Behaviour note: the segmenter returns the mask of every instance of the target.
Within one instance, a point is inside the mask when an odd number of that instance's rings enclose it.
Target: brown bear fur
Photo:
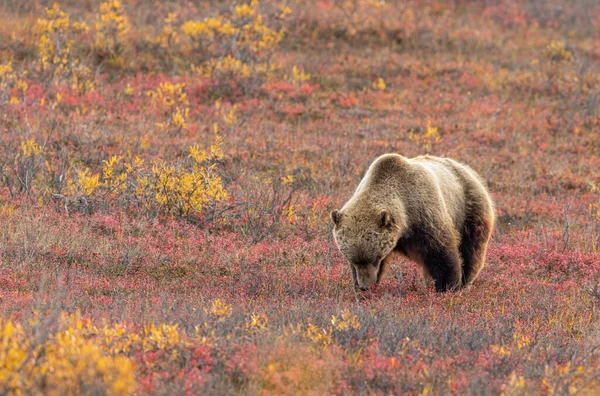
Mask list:
[[[380,280],[391,253],[397,251],[421,265],[425,274],[434,279],[436,291],[442,291],[463,287],[472,283],[484,265],[486,251],[494,226],[495,219],[493,202],[476,172],[469,167],[447,158],[441,158],[427,155],[409,159],[397,154],[385,154],[376,159],[371,165],[351,199],[339,211],[335,210],[330,214],[334,225],[333,233],[337,246],[350,263],[355,286],[363,289]]]

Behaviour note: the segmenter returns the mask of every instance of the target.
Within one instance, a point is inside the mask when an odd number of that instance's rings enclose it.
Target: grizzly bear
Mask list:
[[[386,154],[379,157],[372,163],[351,199],[339,210],[331,211],[331,218],[334,224],[333,235],[338,247],[350,264],[355,287],[365,290],[369,286],[380,281],[391,253],[395,251],[420,264],[424,275],[433,278],[436,291],[443,291],[460,288],[471,284],[483,267],[487,248],[495,222],[494,205],[482,181],[474,170],[449,158],[442,158],[426,155],[409,159],[397,154]]]

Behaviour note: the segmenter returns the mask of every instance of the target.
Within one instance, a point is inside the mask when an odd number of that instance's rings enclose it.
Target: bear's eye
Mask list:
[[[379,264],[381,260],[381,256],[377,256],[375,260],[370,263],[371,265],[375,267]]]
[[[362,260],[360,261],[355,261],[354,264],[357,267],[365,267],[369,265],[369,262],[367,261]]]

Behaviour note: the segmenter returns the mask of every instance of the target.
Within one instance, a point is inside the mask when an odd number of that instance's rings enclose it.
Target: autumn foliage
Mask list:
[[[0,394],[482,394],[597,394],[600,390],[600,139],[600,7],[592,0],[404,1],[342,0],[305,1],[174,1],[26,2],[5,0],[0,5]],[[398,257],[381,285],[356,295],[347,265],[333,244],[328,214],[348,199],[372,159],[388,151],[412,157],[426,153],[451,157],[472,166],[486,181],[497,206],[498,221],[485,268],[471,289],[441,294],[421,282],[418,266]]]

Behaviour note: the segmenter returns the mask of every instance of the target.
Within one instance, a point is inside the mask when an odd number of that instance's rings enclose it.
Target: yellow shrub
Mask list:
[[[102,172],[102,176],[98,173],[92,173],[87,167],[77,171],[77,180],[68,182],[67,194],[73,198],[81,196],[93,196],[98,193],[105,197],[109,197],[124,191],[127,186],[127,180],[128,176],[133,170],[132,164],[125,164],[123,169],[118,169],[123,160],[123,156],[113,156],[107,160],[103,161]],[[134,162],[140,160],[136,158]]]
[[[14,389],[18,387],[21,381],[20,380],[18,372],[26,361],[30,345],[30,340],[26,339],[23,331],[19,325],[15,326],[11,321],[0,323],[0,384],[9,389]]]
[[[332,316],[331,321],[332,325],[336,330],[341,331],[345,331],[351,329],[356,329],[360,327],[360,323],[356,315],[352,315],[349,310],[343,310],[340,315],[336,316]]]
[[[4,64],[0,64],[0,105],[4,104],[7,102],[13,104],[21,102],[18,97],[12,95],[11,91],[15,88],[21,93],[21,97],[23,98],[28,88],[28,84],[25,80],[25,76],[28,71],[17,72],[13,69],[11,61]]]
[[[102,185],[99,180],[100,174],[89,174],[89,169],[83,169],[80,173],[78,179],[78,185],[80,190],[82,194],[87,195],[92,195],[96,190],[96,189]]]
[[[224,157],[221,147],[222,143],[221,137],[217,136],[214,144],[207,150],[203,150],[198,146],[190,146],[188,160],[172,163],[159,158],[153,160],[149,169],[144,166],[145,161],[138,157],[126,159],[122,156],[113,156],[103,161],[101,173],[93,173],[87,168],[77,169],[74,163],[67,177],[67,187],[63,197],[69,202],[76,202],[81,198],[98,200],[119,199],[123,201],[138,201],[149,211],[181,216],[197,215],[201,213],[209,206],[228,199],[228,195],[216,170],[216,162]],[[29,152],[35,149],[27,145],[23,150]]]
[[[227,318],[232,315],[232,305],[225,303],[218,299],[213,301],[210,309],[210,313],[212,317],[218,321],[223,321]]]
[[[21,142],[21,146],[22,156],[27,158],[29,157],[33,157],[39,155],[43,151],[43,147],[42,147],[36,143],[33,139],[29,139],[29,140]]]
[[[310,74],[306,73],[300,68],[293,66],[292,68],[291,75],[288,77],[286,74],[285,78],[297,83],[302,83],[307,81],[310,80],[311,76]]]
[[[187,21],[182,25],[181,30],[191,43],[191,47],[203,60],[202,64],[198,66],[192,65],[192,69],[207,77],[216,77],[225,75],[239,79],[247,79],[251,77],[256,77],[260,79],[269,79],[275,67],[270,61],[272,53],[284,36],[284,28],[277,29],[270,26],[265,22],[268,18],[259,12],[259,2],[254,0],[248,3],[235,6],[230,14],[206,18],[201,21]],[[286,6],[281,13],[280,18],[287,16],[291,11]]]
[[[225,75],[239,79],[248,79],[252,74],[252,69],[251,65],[246,64],[230,55],[228,55],[221,59],[214,58],[206,62],[201,66],[196,68],[196,67],[192,65],[192,70],[208,78],[219,75]]]
[[[189,343],[180,337],[177,324],[170,325],[168,324],[160,324],[157,326],[154,324],[144,327],[144,337],[142,343],[142,347],[145,352],[159,350],[167,350],[175,348],[181,345],[187,345]]]
[[[10,321],[0,321],[0,388],[9,393],[22,394],[38,392],[42,386],[45,394],[63,394],[106,393],[126,396],[135,390],[134,367],[131,361],[124,356],[106,354],[99,337],[92,337],[85,333],[80,321],[71,322],[63,316],[62,329],[56,333],[50,335],[46,341],[38,344],[34,332],[26,332],[21,326]]]
[[[212,172],[213,166],[205,167],[195,162],[194,168],[190,171],[168,164],[162,160],[155,160],[152,167],[152,172],[154,183],[148,188],[154,189],[153,203],[158,204],[161,209],[169,213],[185,216],[195,212],[202,212],[204,208],[211,200],[220,201],[227,198],[227,194],[221,183],[220,177]]]
[[[71,25],[69,17],[65,12],[61,11],[59,6],[56,2],[52,8],[46,9],[46,19],[39,19],[37,25],[38,29],[41,33],[38,45],[38,52],[40,63],[39,67],[43,70],[47,70],[54,66],[54,71],[60,73],[62,70],[67,69],[73,40],[69,36]]]
[[[211,40],[220,35],[225,36],[231,36],[239,32],[230,23],[224,22],[222,17],[215,18],[211,17],[212,18],[207,18],[203,21],[188,21],[183,24],[181,28],[184,34],[188,36],[192,40],[194,47],[199,49],[203,47],[205,40]]]
[[[572,54],[566,47],[565,43],[560,41],[552,41],[546,48],[544,52],[544,56],[548,59],[555,61],[571,61],[573,58]]]
[[[376,90],[383,91],[386,89],[386,85],[384,80],[382,79],[384,78],[378,78],[378,80],[372,84],[372,87]]]
[[[267,329],[269,320],[265,313],[256,314],[252,313],[251,317],[246,323],[246,329],[249,331],[261,331]]]
[[[221,148],[222,140],[219,136],[208,152],[201,149],[197,146],[191,146],[189,150],[189,157],[193,163],[187,167],[182,164],[170,164],[163,160],[157,159],[153,161],[151,169],[138,172],[136,181],[138,198],[142,200],[148,209],[185,217],[194,214],[201,214],[207,206],[227,199],[228,195],[215,168],[215,162],[224,157]]]
[[[186,95],[183,91],[185,85],[184,83],[178,84],[173,84],[167,81],[168,82],[161,83],[158,88],[154,91],[148,91],[147,95],[155,100],[158,104],[160,106],[167,109],[177,106],[179,104],[188,105],[189,103],[187,100]]]
[[[328,329],[322,329],[317,326],[309,323],[303,335],[307,339],[313,343],[313,347],[317,350],[326,350],[331,345],[332,341],[332,330],[330,326]]]
[[[37,47],[38,53],[38,71],[48,75],[52,82],[59,83],[70,78],[74,89],[81,93],[94,89],[91,70],[80,62],[72,53],[75,34],[90,30],[84,22],[71,22],[69,17],[65,12],[61,11],[59,5],[55,3],[52,8],[46,9],[46,18],[37,20],[37,26],[40,36]]]
[[[162,28],[158,36],[155,41],[158,45],[166,49],[170,49],[174,45],[179,43],[179,36],[175,24],[177,17],[175,13],[169,13],[165,19],[164,19]]]
[[[220,99],[215,102],[215,110],[218,117],[223,121],[226,126],[232,126],[238,119],[237,113],[236,113],[238,106],[236,105],[227,104],[223,105]],[[219,128],[216,126],[215,124],[215,128]]]
[[[117,57],[122,52],[123,46],[123,38],[130,28],[130,24],[128,19],[124,12],[121,2],[117,0],[104,2],[100,6],[99,13],[96,18],[96,35],[95,46],[96,50],[103,52],[112,57]]]
[[[173,84],[169,82],[164,82],[155,90],[151,90],[147,92],[147,96],[153,100],[154,105],[165,114],[166,118],[165,122],[159,122],[157,125],[167,131],[178,131],[187,128],[186,121],[189,114],[189,104],[186,95],[183,91],[185,84]]]

